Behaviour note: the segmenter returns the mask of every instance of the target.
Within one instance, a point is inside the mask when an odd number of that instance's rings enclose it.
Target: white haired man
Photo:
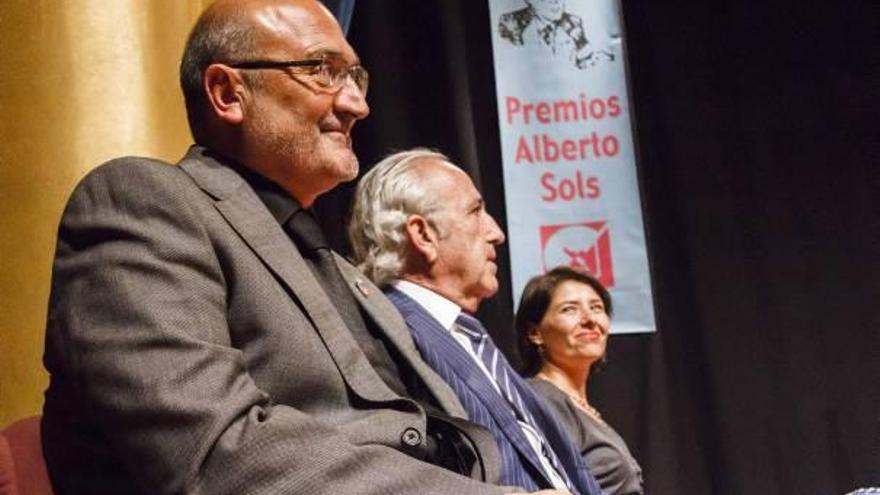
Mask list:
[[[453,389],[473,421],[491,430],[502,455],[502,483],[534,490],[550,488],[584,494],[601,493],[596,482],[552,416],[504,358],[478,320],[473,316],[482,300],[498,292],[496,249],[506,238],[494,219],[486,212],[482,197],[469,177],[440,153],[418,149],[390,155],[368,172],[358,185],[349,232],[360,268],[381,288],[403,315],[422,356]]]

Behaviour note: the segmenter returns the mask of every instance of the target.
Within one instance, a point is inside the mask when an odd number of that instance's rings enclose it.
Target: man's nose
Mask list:
[[[369,107],[366,101],[366,96],[358,87],[352,79],[348,76],[345,83],[336,96],[334,100],[334,107],[336,111],[350,115],[356,120],[364,119],[369,113]]]
[[[492,216],[487,213],[486,214],[489,224],[489,232],[488,239],[490,243],[498,245],[502,244],[506,239],[505,234],[497,223]]]

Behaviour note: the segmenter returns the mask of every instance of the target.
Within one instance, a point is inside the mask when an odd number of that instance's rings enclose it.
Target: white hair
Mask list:
[[[449,159],[441,153],[427,149],[418,148],[392,154],[383,159],[362,177],[355,191],[352,215],[348,230],[356,262],[365,275],[380,287],[386,285],[392,280],[401,277],[409,248],[405,230],[408,217],[414,214],[423,216],[440,237],[444,236],[432,218],[441,207],[441,200],[425,190],[418,176],[416,165],[425,159],[438,160],[449,163]]]

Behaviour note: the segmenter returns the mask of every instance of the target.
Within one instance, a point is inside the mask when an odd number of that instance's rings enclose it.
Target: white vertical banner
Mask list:
[[[619,4],[616,0],[489,0],[497,91],[514,305],[529,278],[562,264],[588,269],[612,292],[615,310],[614,333],[652,332],[656,327],[635,159]]]

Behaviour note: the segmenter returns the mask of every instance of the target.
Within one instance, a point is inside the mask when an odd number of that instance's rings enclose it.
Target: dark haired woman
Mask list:
[[[590,404],[587,392],[587,385],[591,372],[604,360],[612,310],[610,294],[601,283],[588,274],[566,267],[558,267],[545,274],[531,279],[523,291],[516,317],[516,327],[520,352],[525,365],[523,372],[536,392],[544,398],[568,430],[585,461],[605,492],[610,495],[643,494],[641,469],[630,453],[624,441]]]

